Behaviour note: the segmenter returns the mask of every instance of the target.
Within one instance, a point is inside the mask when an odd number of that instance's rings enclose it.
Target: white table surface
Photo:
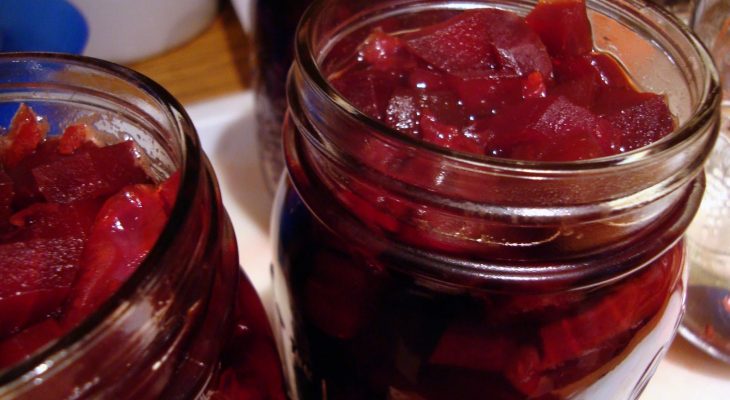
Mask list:
[[[241,264],[264,301],[268,310],[271,306],[269,267],[272,251],[268,233],[271,197],[265,189],[259,166],[253,129],[252,96],[248,91],[192,105],[187,109],[196,126],[204,148],[212,163],[218,177],[225,206],[233,222],[239,248]],[[642,396],[640,400],[730,400],[730,365],[724,364],[703,353],[678,336]]]

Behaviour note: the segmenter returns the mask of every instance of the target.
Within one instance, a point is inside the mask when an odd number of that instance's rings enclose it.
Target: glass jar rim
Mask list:
[[[673,14],[650,2],[641,3],[642,7],[648,7],[663,17],[673,28],[677,29],[694,51],[696,57],[704,68],[701,96],[698,100],[699,106],[694,108],[690,117],[669,134],[661,139],[648,145],[627,152],[599,158],[575,161],[532,161],[497,157],[457,151],[422,140],[400,132],[369,116],[355,107],[332,86],[323,74],[318,65],[318,56],[310,44],[318,15],[327,9],[328,0],[314,0],[301,19],[296,31],[294,47],[295,59],[304,73],[332,102],[338,111],[348,118],[397,143],[416,148],[440,158],[503,171],[529,174],[554,175],[573,174],[579,172],[601,171],[620,166],[636,166],[652,160],[658,155],[688,143],[702,127],[710,123],[717,112],[721,101],[721,90],[718,71],[709,52],[703,43],[680,21]],[[449,4],[463,4],[473,7],[496,5],[488,1],[443,1]],[[628,9],[624,2],[616,2],[609,5],[618,9]],[[401,0],[397,5],[417,4],[422,0]],[[598,0],[587,0],[587,5],[590,11],[592,4],[609,2]],[[534,4],[537,0],[530,0]]]
[[[191,119],[180,102],[162,86],[148,77],[127,67],[104,60],[86,56],[61,53],[35,52],[8,52],[0,54],[0,63],[50,63],[60,65],[72,65],[86,68],[135,85],[165,108],[166,114],[179,116],[182,125],[177,126],[175,134],[179,135],[180,151],[180,183],[176,199],[192,198],[197,189],[196,184],[200,175],[201,153],[194,149],[200,149],[200,142]],[[73,328],[28,357],[5,369],[0,372],[0,387],[20,379],[46,361],[53,361],[64,356],[64,350],[80,343],[105,322],[114,316],[115,311],[135,294],[140,287],[155,277],[156,261],[161,258],[169,244],[173,242],[175,234],[183,224],[192,207],[192,203],[185,201],[175,201],[168,219],[155,244],[129,278],[106,300],[100,306]],[[12,82],[4,78],[0,83],[0,88],[25,84],[32,82]],[[43,98],[31,97],[35,102]]]

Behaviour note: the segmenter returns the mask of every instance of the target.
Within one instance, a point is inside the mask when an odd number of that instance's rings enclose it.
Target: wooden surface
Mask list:
[[[250,86],[250,77],[249,56],[250,50],[249,41],[230,3],[223,1],[218,14],[212,24],[191,41],[157,56],[131,64],[130,67],[148,76],[158,82],[184,104],[189,104],[221,96],[246,89]]]

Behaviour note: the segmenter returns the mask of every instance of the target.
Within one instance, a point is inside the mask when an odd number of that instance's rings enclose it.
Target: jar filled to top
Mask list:
[[[676,331],[682,311],[684,248],[680,238],[694,214],[703,190],[702,165],[717,135],[718,78],[705,50],[674,18],[657,8],[629,3],[575,1],[496,1],[486,2],[384,1],[358,5],[319,1],[305,14],[297,36],[297,58],[289,79],[289,114],[283,129],[289,181],[280,189],[273,231],[279,242],[274,280],[277,303],[283,322],[280,340],[291,393],[300,398],[477,398],[489,392],[496,398],[563,398],[580,395],[596,398],[629,398],[638,396]]]
[[[5,53],[0,58],[0,216],[0,397],[21,399],[112,398],[116,399],[241,397],[283,399],[281,373],[270,329],[256,293],[240,270],[233,229],[221,202],[215,176],[201,149],[195,129],[181,105],[156,83],[126,68],[95,59],[68,55]]]

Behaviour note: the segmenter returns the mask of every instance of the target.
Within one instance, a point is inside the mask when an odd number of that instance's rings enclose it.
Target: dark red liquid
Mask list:
[[[471,276],[458,270],[460,265],[498,262],[512,268],[537,268],[590,251],[602,251],[587,263],[618,259],[618,253],[598,248],[633,229],[574,221],[577,234],[560,237],[565,226],[527,226],[496,220],[388,191],[366,174],[383,174],[438,194],[440,180],[453,184],[440,162],[424,162],[405,146],[385,146],[365,135],[348,138],[362,174],[322,161],[288,126],[284,135],[292,154],[289,169],[293,185],[284,199],[278,221],[278,271],[274,276],[291,388],[303,399],[554,399],[602,392],[601,398],[637,396],[673,335],[681,313],[683,244],[668,243],[647,266],[624,276],[585,289],[580,282],[551,286],[549,279],[519,290],[493,283],[487,288],[477,266]],[[676,125],[663,96],[637,90],[617,61],[605,54],[592,52],[591,33],[583,1],[541,2],[526,19],[499,10],[435,11],[380,21],[337,40],[320,65],[333,87],[361,112],[404,135],[459,152],[533,161],[573,161],[610,156],[647,145],[670,133]],[[479,189],[499,204],[500,179],[487,177]],[[664,231],[647,238],[646,231],[636,235],[636,242],[663,241]],[[665,222],[679,218],[684,201],[680,200],[675,214],[665,209]],[[477,196],[464,187],[464,200]]]

